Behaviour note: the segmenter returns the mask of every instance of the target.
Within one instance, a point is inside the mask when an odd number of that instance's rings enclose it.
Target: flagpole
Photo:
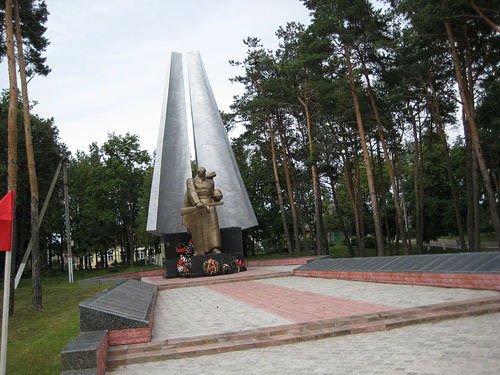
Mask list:
[[[0,230],[1,234],[0,239],[0,250],[5,252],[4,288],[3,301],[2,326],[0,354],[0,375],[6,375],[7,359],[8,326],[10,295],[12,255],[13,220],[15,197],[15,192],[11,190],[0,201]]]
[[[2,318],[2,331],[1,342],[0,365],[0,375],[6,375],[7,355],[8,324],[9,314],[10,288],[11,280],[10,282],[11,270],[12,256],[11,251],[5,251],[5,259],[4,282],[3,307]]]

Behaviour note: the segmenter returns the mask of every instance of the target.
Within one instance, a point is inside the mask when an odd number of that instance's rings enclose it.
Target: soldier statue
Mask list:
[[[187,179],[186,183],[187,187],[184,202],[184,207],[181,211],[183,225],[186,227],[192,238],[195,252],[194,255],[203,255],[210,252],[217,253],[221,253],[221,238],[217,214],[215,206],[224,204],[221,201],[223,197],[222,192],[218,189],[214,189],[214,182],[215,172],[206,173],[205,167],[199,167],[195,177]]]

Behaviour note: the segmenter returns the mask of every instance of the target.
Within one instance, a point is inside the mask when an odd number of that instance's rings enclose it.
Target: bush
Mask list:
[[[375,238],[370,236],[366,236],[365,239],[365,248],[376,248],[376,243]],[[358,246],[358,241],[356,237],[352,237],[351,240],[352,247],[353,246]]]
[[[135,262],[135,266],[146,266],[146,259],[143,259],[139,260]]]

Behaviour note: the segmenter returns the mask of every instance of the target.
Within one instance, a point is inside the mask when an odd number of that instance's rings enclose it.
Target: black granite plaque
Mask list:
[[[421,255],[386,257],[358,258],[338,259],[318,259],[296,269],[310,271],[314,270],[329,271],[355,271],[378,272],[447,273],[500,273],[500,252],[495,252],[469,253],[449,254]]]
[[[129,280],[120,284],[111,287],[91,298],[79,304],[80,316],[80,328],[81,332],[91,331],[112,330],[148,327],[151,320],[151,314],[156,294],[157,287],[151,284],[145,283],[135,280]]]

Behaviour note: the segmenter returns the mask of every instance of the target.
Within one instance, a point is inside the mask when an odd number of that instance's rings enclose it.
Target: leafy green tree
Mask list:
[[[314,219],[316,231],[316,244],[318,254],[327,254],[327,243],[324,229],[322,199],[318,163],[321,148],[317,133],[319,109],[318,105],[320,88],[324,71],[323,62],[328,56],[327,45],[324,40],[318,38],[302,25],[295,23],[289,23],[283,28],[279,28],[277,34],[282,42],[276,53],[279,60],[280,74],[282,78],[282,85],[287,85],[283,90],[282,100],[288,104],[288,111],[295,117],[299,132],[304,135],[304,142],[306,162],[311,174],[312,189],[314,200]]]
[[[45,25],[47,21],[49,13],[46,5],[45,0],[17,0],[19,8],[19,13],[23,43],[25,49],[26,67],[27,76],[30,77],[36,74],[45,76],[50,72],[50,68],[46,64],[46,58],[43,54],[49,44],[49,40],[44,35],[46,31]],[[0,41],[0,63],[6,55],[6,45],[4,33],[6,29],[5,20],[5,1],[0,4]]]
[[[59,138],[59,133],[53,119],[43,119],[36,115],[30,115],[30,122],[32,127],[34,156],[39,166],[38,180],[40,201],[44,201],[61,156],[62,145]],[[16,272],[30,238],[30,195],[29,180],[27,168],[19,168],[16,201],[17,219],[17,240],[19,251],[16,255]],[[0,188],[5,191],[7,187],[7,144],[3,141],[0,145]],[[7,139],[7,125],[8,97],[5,91],[0,100],[0,139]],[[42,239],[40,245],[42,255],[48,246],[44,239],[50,233],[60,233],[61,228],[57,229],[55,223],[50,219],[46,218],[41,224],[40,231]],[[54,193],[47,210],[48,218],[52,213],[62,216],[62,212],[59,208],[59,201]],[[24,143],[24,132],[22,128],[23,119],[21,113],[17,119],[18,138],[20,143]],[[26,151],[20,148],[18,160],[19,165],[27,165]]]
[[[139,208],[136,222],[137,228],[137,245],[144,247],[145,249],[152,250],[157,255],[160,251],[160,237],[147,232],[146,229],[149,206],[150,194],[153,175],[153,165],[150,164],[147,168],[144,174],[142,187],[140,187],[140,198],[138,204]]]
[[[379,206],[370,156],[367,144],[365,128],[358,92],[359,86],[356,76],[356,68],[353,63],[355,58],[354,54],[363,48],[367,38],[373,38],[381,28],[382,24],[376,20],[371,4],[367,0],[346,1],[342,0],[334,1],[312,0],[304,0],[304,4],[313,12],[313,27],[317,28],[320,34],[329,36],[335,44],[340,45],[347,70],[346,77],[349,83],[356,117],[356,121],[361,143],[364,162],[368,180],[377,245],[378,256],[384,255],[384,247],[382,229],[379,210]],[[372,30],[365,30],[366,25],[373,26]],[[358,52],[359,57],[363,57]],[[369,42],[373,43],[373,39]]]
[[[497,236],[497,241],[500,247],[500,220],[497,212],[496,201],[492,187],[489,171],[486,164],[480,142],[475,110],[481,89],[485,83],[490,82],[498,77],[500,54],[500,44],[495,29],[482,17],[478,17],[478,8],[485,8],[486,1],[475,1],[476,9],[472,7],[470,1],[435,1],[395,0],[391,2],[396,8],[411,24],[417,35],[423,37],[431,35],[436,39],[447,41],[455,75],[455,79],[464,115],[464,125],[466,132],[466,138],[470,141],[483,181],[490,210],[491,220]],[[498,22],[500,6],[489,4],[487,8],[491,9],[494,22]]]
[[[104,169],[103,183],[109,186],[108,194],[108,198],[112,204],[117,221],[117,228],[126,238],[127,258],[132,265],[134,260],[136,230],[137,231],[136,219],[139,211],[139,205],[140,191],[143,183],[147,168],[150,162],[150,157],[147,151],[140,149],[139,138],[135,135],[128,134],[121,136],[110,133],[108,139],[101,148],[99,154],[101,158]]]
[[[498,141],[500,138],[500,115],[498,109],[498,104],[500,101],[500,83],[497,79],[489,85],[485,92],[485,95],[477,107],[477,119],[482,147],[486,162],[492,174],[497,194],[500,192],[500,158],[497,156],[500,155],[500,144]]]
[[[113,247],[115,243],[116,217],[114,208],[109,198],[110,185],[106,178],[106,171],[101,161],[97,144],[93,143],[89,148],[89,155],[79,151],[71,160],[68,171],[72,233],[72,237],[75,244],[75,255],[80,256],[82,260],[91,255]],[[87,265],[91,263],[88,258]]]

